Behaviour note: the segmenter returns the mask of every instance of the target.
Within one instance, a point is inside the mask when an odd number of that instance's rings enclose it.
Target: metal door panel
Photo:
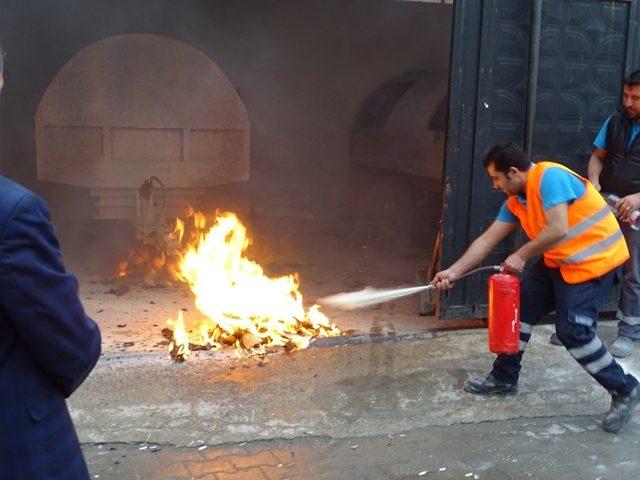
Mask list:
[[[531,40],[533,6],[536,0],[455,0],[452,50],[451,83],[444,183],[443,235],[441,264],[444,269],[455,261],[478,235],[494,220],[500,205],[505,199],[504,194],[492,189],[482,163],[486,151],[493,144],[513,141],[522,145],[530,137],[533,159],[554,159],[584,174],[593,139],[606,116],[612,112],[620,98],[621,80],[630,69],[640,68],[639,3],[628,0],[541,0],[540,46]],[[486,277],[471,277],[441,297],[439,313],[442,318],[479,317],[486,315]],[[483,264],[498,264],[513,250],[513,236],[499,246]],[[538,54],[537,69],[530,72],[529,58],[533,47]],[[533,119],[530,135],[526,130],[528,114]],[[527,89],[532,74],[535,88]],[[536,110],[527,112],[527,104]]]
[[[530,0],[487,0],[482,2],[456,2],[453,51],[452,84],[450,99],[450,116],[445,179],[442,266],[449,266],[493,220],[505,196],[492,188],[482,163],[487,148],[490,144],[511,141],[522,142],[524,134],[525,99],[528,57],[528,32]],[[468,279],[440,298],[440,315],[444,318],[483,316],[486,300],[486,276],[475,276]],[[511,242],[507,241],[496,249],[484,264],[499,263],[504,257]],[[455,30],[464,19],[473,25],[467,25],[467,38],[459,38]],[[466,116],[455,117],[456,109],[463,107]],[[471,48],[472,44],[480,46],[477,53]],[[463,140],[462,145],[454,145],[456,140]]]

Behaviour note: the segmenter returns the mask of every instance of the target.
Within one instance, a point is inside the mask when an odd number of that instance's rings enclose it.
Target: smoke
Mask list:
[[[150,0],[78,1],[15,0],[4,3],[0,23],[6,56],[6,84],[0,116],[0,163],[3,173],[36,190],[51,204],[52,216],[67,252],[84,250],[89,243],[99,243],[131,233],[119,223],[93,221],[91,198],[85,188],[37,182],[33,120],[41,97],[55,75],[73,55],[97,40],[122,33],[147,33],[166,36],[189,43],[211,58],[225,73],[245,104],[251,124],[251,177],[247,183],[210,189],[205,208],[243,206],[259,243],[267,243],[282,257],[305,255],[291,251],[327,248],[353,241],[368,243],[375,237],[384,245],[409,245],[408,236],[428,253],[432,230],[419,227],[432,221],[429,212],[439,213],[440,203],[416,186],[423,180],[352,166],[350,134],[356,115],[366,98],[384,82],[405,72],[447,68],[451,29],[451,6],[409,2],[258,0],[233,2]]]

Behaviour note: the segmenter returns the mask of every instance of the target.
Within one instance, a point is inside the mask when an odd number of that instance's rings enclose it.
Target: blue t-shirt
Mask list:
[[[601,128],[596,138],[593,143],[596,148],[607,149],[607,142],[606,137],[608,126],[610,122],[611,116],[609,116]],[[640,124],[634,120],[632,123],[632,129],[630,138],[628,142],[627,149],[628,149],[635,138],[640,131]]]
[[[549,167],[544,171],[540,185],[540,191],[543,207],[545,211],[561,203],[568,203],[569,205],[584,194],[586,188],[582,181],[572,174],[561,168],[555,167]],[[502,205],[497,216],[496,220],[507,223],[515,223],[518,219],[508,208],[505,201]],[[522,204],[526,206],[526,199],[520,195],[515,196]]]

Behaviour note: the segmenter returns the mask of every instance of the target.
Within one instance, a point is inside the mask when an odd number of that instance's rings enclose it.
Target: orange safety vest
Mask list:
[[[568,214],[569,230],[568,235],[543,254],[545,264],[552,268],[559,268],[563,279],[568,283],[573,284],[587,281],[605,274],[622,264],[629,258],[629,252],[618,223],[606,202],[589,181],[562,165],[547,161],[537,163],[529,169],[526,184],[526,207],[514,196],[510,196],[507,201],[507,207],[519,220],[524,231],[529,238],[534,238],[547,226],[540,191],[540,185],[543,175],[547,168],[558,167],[574,175],[585,184],[585,193],[568,206]]]

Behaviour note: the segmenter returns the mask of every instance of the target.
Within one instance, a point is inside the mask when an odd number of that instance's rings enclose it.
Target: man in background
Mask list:
[[[41,198],[5,177],[0,176],[0,479],[29,480],[65,480],[88,479],[89,475],[65,401],[85,379],[96,363],[100,354],[101,337],[97,325],[85,314],[79,298],[77,280],[64,267],[58,242],[51,224],[47,207]],[[0,48],[0,92],[4,85],[4,56]]]
[[[618,320],[618,336],[611,345],[610,352],[617,357],[627,357],[633,353],[636,341],[640,338],[640,231],[633,230],[629,223],[631,211],[640,208],[640,139],[637,135],[640,131],[640,70],[632,73],[624,79],[622,106],[606,120],[594,142],[594,150],[588,163],[588,178],[598,191],[616,194],[620,199],[616,207],[619,213],[620,225],[630,252],[630,259],[622,266],[622,277],[621,292],[617,314]]]

